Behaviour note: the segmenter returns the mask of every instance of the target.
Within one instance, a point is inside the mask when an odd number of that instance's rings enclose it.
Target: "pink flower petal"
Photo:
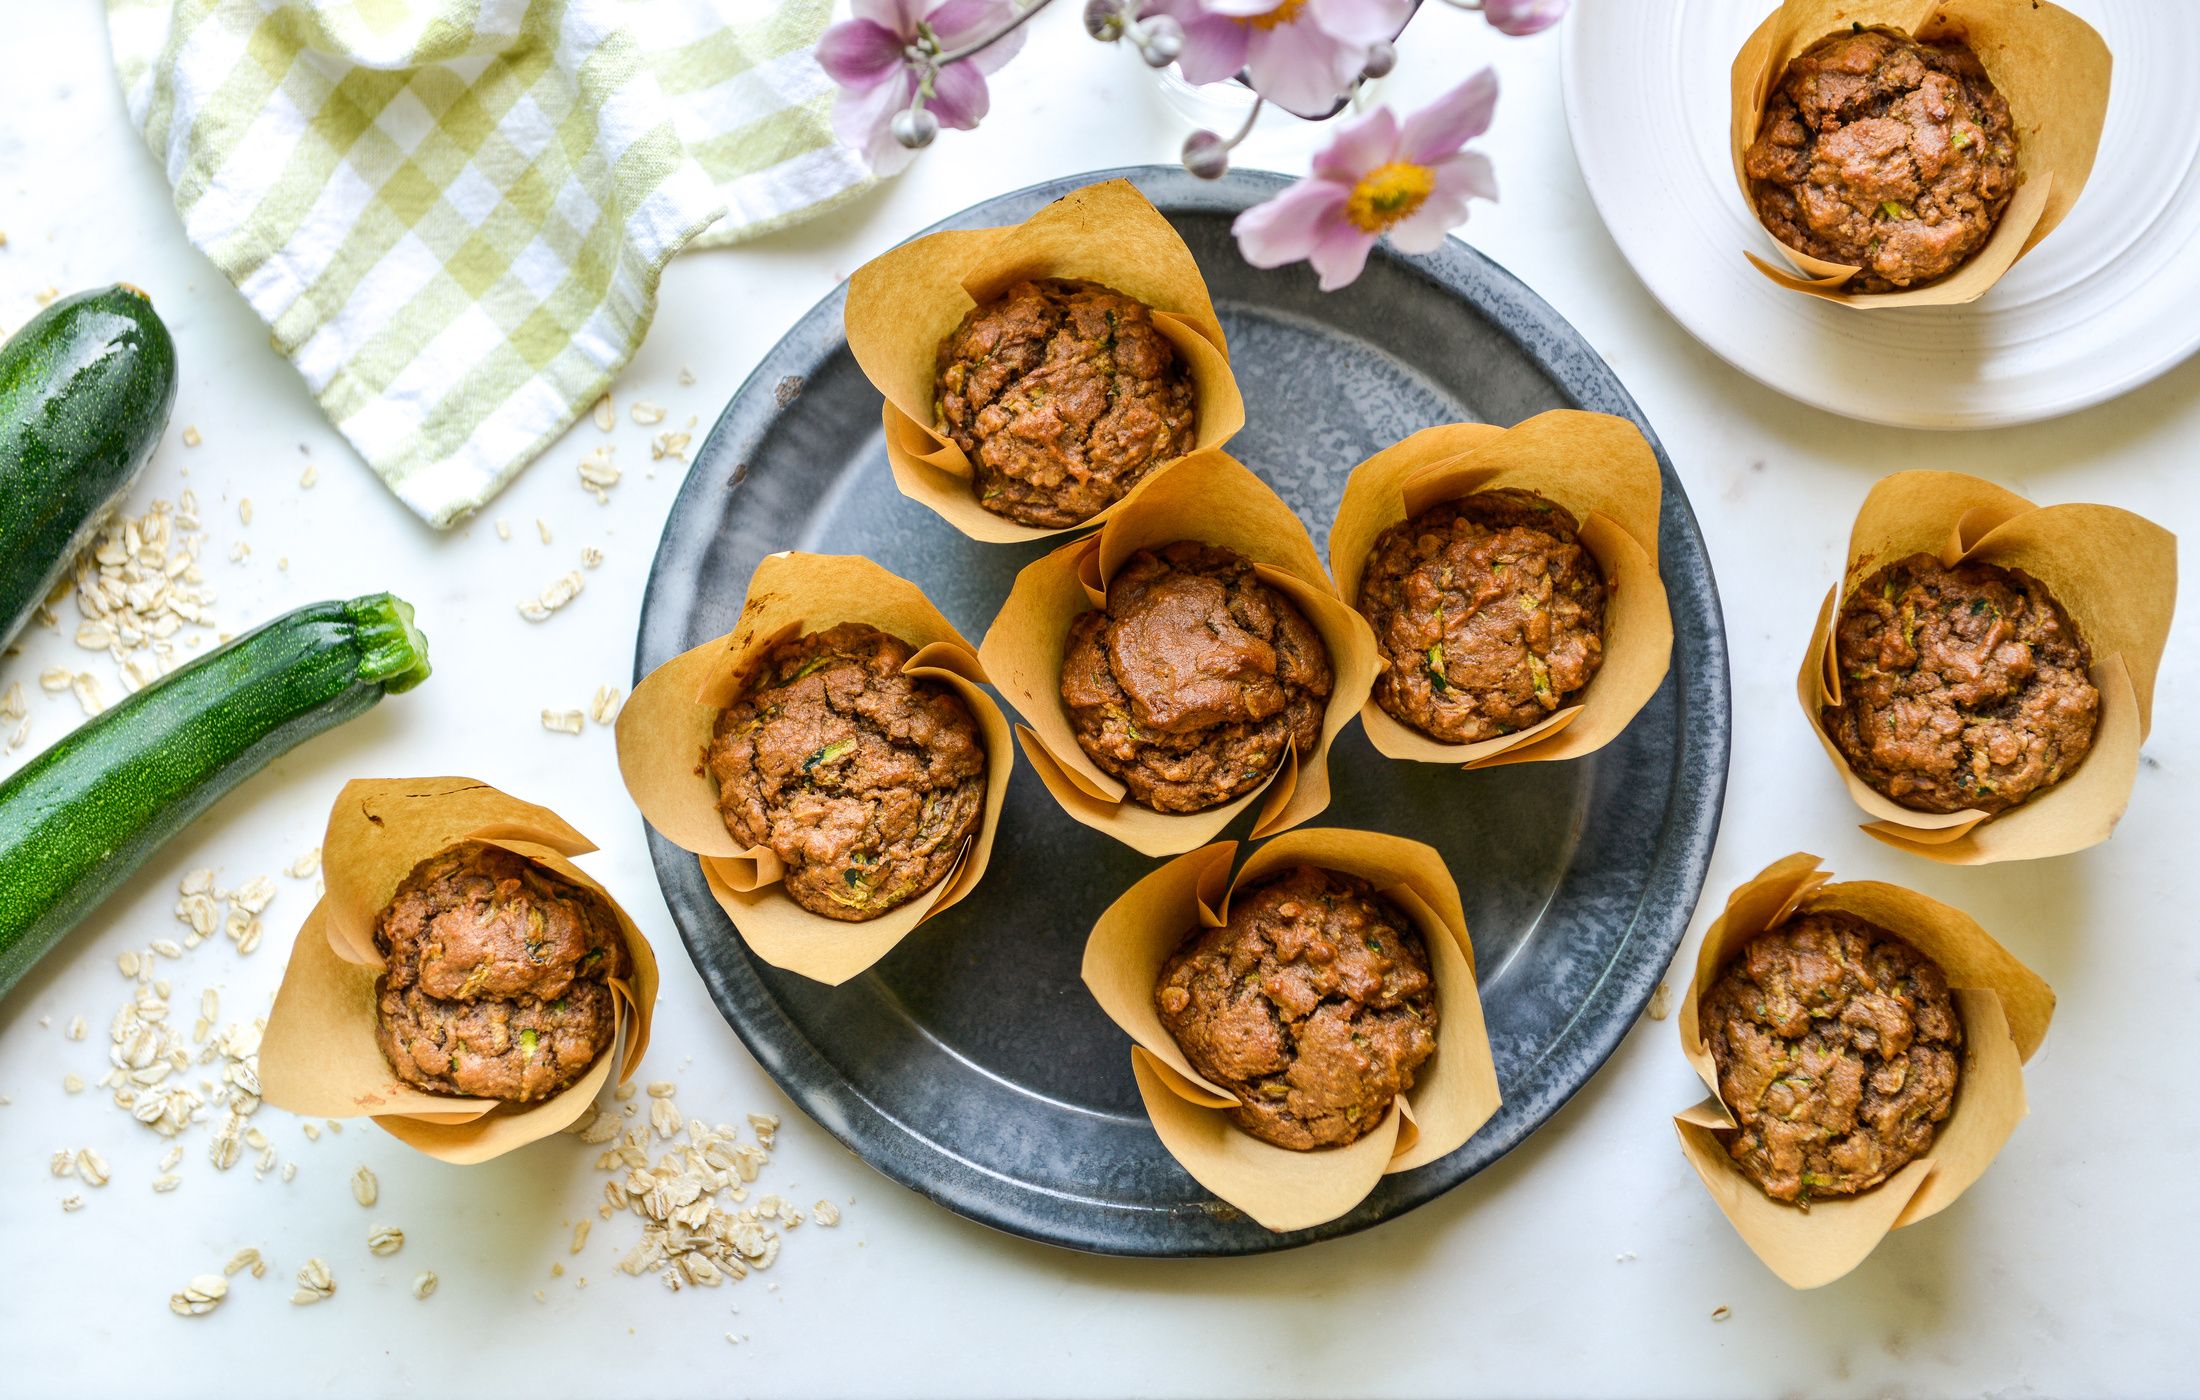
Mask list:
[[[1568,11],[1570,0],[1486,0],[1483,7],[1486,20],[1501,32],[1514,36],[1528,36],[1539,32],[1558,22]]]
[[[891,134],[890,125],[893,115],[911,102],[917,86],[914,79],[905,68],[896,76],[866,90],[844,89],[837,95],[832,112],[834,131],[842,143],[862,154],[875,173],[885,176],[897,173],[914,158],[915,152],[900,145]]]
[[[1314,157],[1311,168],[1316,176],[1350,185],[1375,168],[1395,158],[1399,142],[1399,127],[1389,108],[1379,106],[1362,116],[1348,121],[1339,127],[1331,143]]]
[[[856,19],[874,23],[901,37],[905,43],[916,38],[916,25],[926,11],[929,0],[851,0],[851,10]]]
[[[1251,86],[1265,97],[1297,115],[1316,119],[1327,115],[1357,75],[1365,59],[1364,46],[1347,44],[1325,34],[1303,10],[1296,19],[1267,30],[1251,29],[1245,67]]]
[[[866,89],[888,79],[903,62],[904,40],[882,25],[867,19],[855,19],[831,26],[821,36],[816,52],[817,61],[835,83],[843,87]]]
[[[1412,16],[1411,0],[1308,0],[1308,8],[1321,29],[1338,39],[1362,46],[1395,38]]]
[[[1319,287],[1324,292],[1333,291],[1350,284],[1360,275],[1376,237],[1341,218],[1325,231],[1308,256],[1308,261],[1319,275]]]
[[[1198,0],[1199,7],[1208,13],[1225,16],[1247,18],[1269,14],[1281,6],[1286,0]],[[1155,8],[1150,5],[1144,8],[1149,12]]]
[[[1242,212],[1231,225],[1243,258],[1254,267],[1271,268],[1307,258],[1330,225],[1339,222],[1347,191],[1331,182],[1309,179],[1296,182],[1275,196]]]
[[[944,51],[951,51],[997,30],[1016,14],[1016,6],[1008,0],[946,0],[925,17]],[[968,60],[982,75],[995,72],[1019,53],[1028,29],[1019,28]]]
[[[975,129],[989,109],[989,95],[984,75],[969,61],[953,63],[938,72],[934,85],[934,95],[925,104],[943,125],[961,130]]]
[[[1191,19],[1179,16],[1184,28],[1184,39],[1178,62],[1184,80],[1194,85],[1229,80],[1246,65],[1252,29],[1224,17],[1195,14]]]
[[[1460,150],[1467,142],[1488,130],[1498,95],[1498,80],[1493,69],[1485,68],[1404,121],[1399,146],[1405,161],[1432,166]]]

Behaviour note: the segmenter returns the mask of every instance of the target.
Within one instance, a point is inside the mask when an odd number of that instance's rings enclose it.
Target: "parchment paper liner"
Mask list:
[[[2154,683],[2176,601],[2176,540],[2169,532],[2127,511],[2103,505],[2071,504],[2042,507],[1984,480],[1957,473],[1913,471],[1885,477],[1869,491],[1852,529],[1844,578],[1823,604],[1797,679],[1798,697],[1811,727],[1857,803],[1872,817],[1861,829],[1887,844],[1949,864],[1974,864],[2045,857],[2080,850],[2106,839],[2128,803],[2149,726]],[[2102,696],[2094,744],[2074,773],[2019,805],[1991,818],[1975,809],[1946,814],[1913,811],[1878,793],[1855,774],[1818,722],[1821,705],[1840,702],[1835,636],[1837,605],[1875,570],[1919,552],[1935,555],[1948,567],[1967,560],[2023,569],[2047,585],[2092,651],[2091,678]]]
[[[1580,700],[1511,735],[1469,744],[1441,742],[1398,721],[1370,697],[1361,709],[1361,723],[1375,749],[1391,758],[1477,767],[1579,757],[1610,743],[1655,693],[1669,668],[1673,632],[1667,596],[1657,565],[1661,478],[1655,454],[1636,426],[1621,417],[1570,410],[1540,413],[1510,429],[1466,422],[1424,429],[1362,463],[1350,475],[1330,536],[1331,571],[1341,598],[1356,607],[1367,560],[1381,531],[1436,504],[1500,486],[1532,489],[1568,509],[1580,524],[1579,536],[1610,584],[1602,664]]]
[[[358,779],[345,784],[332,807],[321,851],[325,893],[307,917],[296,940],[260,1046],[260,1081],[266,1102],[307,1117],[366,1117],[426,1155],[457,1164],[475,1164],[563,1130],[592,1103],[617,1064],[619,1083],[630,1079],[647,1049],[658,986],[657,963],[646,939],[610,892],[566,858],[597,848],[555,813],[469,778],[437,777],[409,779]],[[618,922],[633,964],[632,978],[609,980],[623,1051],[615,1041],[582,1078],[550,1098],[528,1105],[426,1092],[398,1081],[377,1045],[375,981],[386,965],[373,940],[374,925],[404,877],[420,862],[458,843],[477,840],[506,849],[601,897]]]
[[[2008,104],[2018,139],[2019,185],[1989,241],[1955,270],[1929,283],[1888,293],[1853,293],[1840,290],[1859,270],[1856,266],[1818,259],[1780,243],[1780,250],[1796,272],[1776,267],[1749,251],[1744,256],[1773,282],[1798,292],[1861,309],[1950,305],[1976,300],[2058,225],[2080,195],[2093,166],[2108,105],[2113,60],[2102,38],[2084,20],[2045,0],[1785,0],[1745,42],[1732,67],[1731,140],[1734,171],[1753,221],[1757,211],[1744,163],[1773,90],[1793,56],[1850,25],[1891,28],[1921,39],[1957,37],[1970,44]]]
[[[2022,1067],[2043,1041],[2056,1003],[2052,990],[1966,914],[1911,890],[1876,882],[1831,883],[1817,856],[1799,853],[1779,860],[1733,892],[1699,949],[1693,981],[1677,1018],[1683,1050],[1713,1096],[1674,1118],[1684,1153],[1727,1219],[1761,1260],[1793,1288],[1814,1288],[1838,1279],[1862,1262],[1888,1232],[1920,1221],[1946,1208],[1981,1176],[2026,1112]],[[1733,1164],[1722,1137],[1736,1126],[1718,1094],[1716,1069],[1699,1023],[1701,1002],[1728,963],[1751,938],[1799,911],[1844,910],[1894,933],[1942,966],[1965,1031],[1955,1104],[1937,1129],[1930,1151],[1866,1193],[1814,1201],[1806,1211],[1771,1199]]]
[[[1474,973],[1473,952],[1457,886],[1435,849],[1403,837],[1319,827],[1291,833],[1256,848],[1232,880],[1236,841],[1221,841],[1172,860],[1131,887],[1100,917],[1087,941],[1081,975],[1106,1014],[1133,1039],[1131,1058],[1142,1100],[1165,1147],[1200,1184],[1274,1232],[1307,1228],[1344,1215],[1368,1195],[1382,1176],[1430,1163],[1461,1147],[1499,1107],[1500,1096]],[[1265,1143],[1236,1127],[1222,1110],[1238,1100],[1195,1072],[1159,1018],[1152,996],[1163,965],[1192,929],[1226,923],[1231,890],[1306,863],[1367,879],[1415,923],[1429,954],[1438,1003],[1437,1049],[1379,1127],[1345,1147],[1299,1152]]]
[[[1023,541],[1088,528],[1121,507],[1121,500],[1077,525],[1053,529],[1024,525],[983,509],[973,494],[971,464],[958,446],[933,430],[938,346],[969,311],[1020,280],[1053,277],[1094,281],[1146,304],[1157,330],[1178,350],[1193,378],[1198,417],[1193,452],[1220,446],[1244,425],[1244,405],[1228,361],[1226,340],[1197,265],[1177,232],[1129,182],[1117,178],[1071,192],[1016,225],[985,230],[941,232],[913,240],[863,265],[850,279],[844,322],[851,353],[884,397],[883,420],[888,459],[898,488],[974,539],[991,542]],[[1170,465],[1149,468],[1147,480]]]
[[[1364,702],[1380,664],[1372,633],[1363,619],[1336,599],[1304,526],[1286,504],[1250,470],[1219,451],[1188,456],[1168,472],[1142,481],[1097,533],[1058,549],[1022,569],[979,651],[995,684],[1022,717],[1016,732],[1027,757],[1050,792],[1073,818],[1148,855],[1175,855],[1208,842],[1256,798],[1261,803],[1252,836],[1265,837],[1307,821],[1325,809],[1331,797],[1327,758],[1334,739]],[[1070,623],[1078,614],[1105,606],[1107,579],[1136,550],[1189,539],[1228,547],[1254,561],[1259,577],[1291,599],[1322,637],[1334,679],[1318,746],[1310,755],[1289,750],[1264,785],[1223,806],[1193,814],[1160,813],[1128,799],[1124,785],[1097,767],[1076,741],[1059,688]]]
[[[711,890],[747,946],[767,963],[836,986],[868,968],[918,925],[964,898],[976,886],[988,863],[1013,763],[1009,724],[982,686],[987,676],[967,642],[916,586],[863,557],[782,552],[766,557],[752,575],[736,630],[667,661],[636,685],[615,726],[620,770],[632,799],[658,834],[696,854]],[[849,621],[868,623],[917,648],[902,672],[942,684],[962,697],[977,724],[987,757],[987,787],[981,824],[958,865],[937,885],[876,918],[858,923],[829,919],[800,907],[779,887],[785,868],[767,846],[739,847],[719,815],[717,786],[703,762],[718,715],[738,692],[754,662],[774,644]]]

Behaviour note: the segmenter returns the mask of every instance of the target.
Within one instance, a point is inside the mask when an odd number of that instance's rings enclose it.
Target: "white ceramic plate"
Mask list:
[[[1744,248],[1777,259],[1776,246],[1755,220],[1734,180],[1727,142],[1729,68],[1743,41],[1772,9],[1772,0],[1579,0],[1563,28],[1565,101],[1574,147],[1589,190],[1622,252],[1663,306],[1710,349],[1772,389],[1852,417],[1904,427],[1971,428],[2032,422],[2098,403],[2154,379],[2200,347],[2200,0],[2062,0],[2101,31],[2115,58],[2114,85],[2099,157],[2083,195],[2064,222],[1980,300],[1967,306],[1859,311],[1779,289],[1744,261]]]

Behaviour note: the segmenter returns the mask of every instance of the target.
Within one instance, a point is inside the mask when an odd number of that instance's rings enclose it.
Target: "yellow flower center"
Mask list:
[[[1265,31],[1291,22],[1304,7],[1308,0],[1284,0],[1274,9],[1256,16],[1232,17],[1239,24]]]
[[[1435,172],[1427,166],[1402,162],[1389,162],[1371,171],[1356,183],[1346,203],[1345,214],[1350,222],[1368,234],[1379,234],[1413,214],[1434,190]]]

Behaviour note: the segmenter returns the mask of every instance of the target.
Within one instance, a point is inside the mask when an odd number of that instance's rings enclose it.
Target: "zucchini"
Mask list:
[[[137,692],[55,743],[0,786],[0,999],[25,972],[152,853],[236,784],[300,742],[368,710],[384,694],[408,690],[429,675],[425,638],[413,626],[411,606],[386,594],[309,605],[267,623]]]
[[[123,284],[71,296],[44,309],[0,348],[0,648],[10,643],[149,459],[169,420],[176,395],[176,353],[171,337],[142,290]]]

